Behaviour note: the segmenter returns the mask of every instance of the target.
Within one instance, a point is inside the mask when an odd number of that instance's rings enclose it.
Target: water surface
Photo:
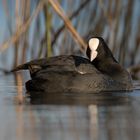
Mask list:
[[[25,89],[23,84],[19,85],[15,84],[15,80],[13,74],[8,76],[1,76],[0,81],[0,140],[42,140],[46,139],[51,140],[111,140],[139,140],[140,138],[140,89],[139,82],[135,82],[135,88],[137,89],[132,92],[114,93],[86,94],[72,94],[66,93],[61,95],[59,94],[45,95],[38,98],[31,98],[25,97]],[[24,96],[22,104],[19,104],[20,97],[17,92],[17,88],[20,86]]]

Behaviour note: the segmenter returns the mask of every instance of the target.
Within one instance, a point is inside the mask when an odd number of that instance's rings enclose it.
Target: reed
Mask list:
[[[62,0],[61,1],[55,0],[43,0],[39,1],[27,0],[12,0],[15,1],[15,5],[9,9],[10,2],[2,2],[4,11],[7,21],[7,25],[6,32],[10,33],[9,39],[4,39],[2,44],[0,46],[0,52],[2,55],[4,51],[8,56],[9,54],[8,48],[14,49],[10,53],[15,56],[12,62],[13,67],[30,59],[44,57],[49,57],[54,55],[70,53],[78,54],[82,55],[86,47],[86,41],[92,36],[102,36],[108,43],[115,56],[121,64],[128,66],[133,65],[140,62],[138,60],[139,54],[140,38],[139,34],[140,28],[139,24],[140,14],[134,10],[136,6],[136,1],[129,0],[123,1],[120,0],[116,1],[109,0],[105,1],[101,0],[97,0],[93,1],[89,0],[68,1]],[[15,12],[15,16],[13,16],[8,11]],[[137,14],[137,18],[134,18],[135,14]],[[9,19],[13,19],[14,23]]]

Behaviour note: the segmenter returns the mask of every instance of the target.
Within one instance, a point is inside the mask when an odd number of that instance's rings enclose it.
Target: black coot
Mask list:
[[[26,83],[26,87],[27,91],[43,91],[52,93],[53,92],[78,92],[93,93],[103,91],[119,91],[132,90],[132,82],[130,74],[120,65],[119,64],[113,56],[110,50],[104,40],[100,37],[94,37],[89,40],[86,53],[88,57],[88,59],[79,56],[69,55],[63,55],[54,57],[35,60],[26,63],[15,68],[13,71],[17,71],[19,70],[26,69],[30,70],[31,80],[27,81]]]

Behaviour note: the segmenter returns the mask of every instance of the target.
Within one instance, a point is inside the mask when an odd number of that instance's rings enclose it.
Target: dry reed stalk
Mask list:
[[[23,23],[24,23],[29,19],[30,15],[30,0],[23,0],[24,1],[21,1],[22,5],[22,9],[21,12],[22,10]],[[29,46],[27,39],[28,41],[28,31],[26,32],[22,35],[22,41],[21,39],[22,43],[22,58],[21,63],[24,63],[26,59],[26,55],[27,51],[26,51],[28,46]]]
[[[12,26],[11,22],[12,18],[10,16],[10,12],[11,12],[8,5],[8,1],[4,0],[3,1],[3,5],[4,9],[3,7],[4,11],[4,12],[6,16],[7,28],[7,30],[11,36],[12,33]]]
[[[122,11],[122,8],[120,0],[118,0],[115,4],[117,3],[118,5],[116,11],[115,9],[116,12],[114,17],[116,18],[116,25],[115,29],[114,33],[115,31],[115,36],[114,37],[116,40],[115,42],[115,39],[114,42],[112,50],[113,54],[116,52],[120,44],[119,40],[117,44],[116,42],[118,41],[117,40],[118,35],[117,37],[119,28],[120,19]]]
[[[48,0],[49,2],[57,13],[63,20],[66,26],[72,35],[72,36],[74,39],[75,40],[79,43],[81,47],[80,48],[81,51],[84,52],[85,52],[86,46],[86,44],[79,34],[77,32],[73,26],[71,22],[65,14],[62,8],[58,2],[59,1],[49,0]]]
[[[43,1],[40,1],[36,9],[32,15],[26,22],[27,23],[22,24],[13,35],[12,37],[7,40],[1,45],[0,44],[1,48],[0,46],[0,52],[2,52],[9,48],[11,46],[8,46],[12,43],[13,44],[17,42],[22,34],[26,32],[29,26],[34,18],[37,17],[37,16],[42,9],[45,3],[45,0],[41,0]]]
[[[46,42],[46,46],[47,46],[46,50],[45,57],[50,57],[52,55],[51,40],[51,24],[52,26],[51,20],[52,16],[51,18],[51,14],[49,10],[50,9],[50,5],[48,4],[44,6],[44,11],[45,15],[44,13],[45,17],[45,20],[46,18],[45,23],[46,28],[45,35],[46,40],[45,38]]]
[[[20,10],[20,1],[18,0],[16,0],[15,7],[15,14],[16,24],[17,32],[19,32],[19,28],[21,24]],[[15,48],[14,54],[15,52],[14,63],[15,64],[13,64],[15,68],[18,64],[18,59],[19,61],[18,54],[19,46],[19,42],[20,38],[16,43],[15,41],[15,46],[14,50]]]
[[[86,7],[84,6],[87,6],[91,0],[85,0],[78,8],[78,9],[71,14],[68,18],[71,20],[78,15],[81,11],[82,10]],[[52,41],[51,45],[53,46],[57,40],[60,34],[65,28],[65,24],[63,24],[57,31],[54,35],[54,39]]]
[[[102,0],[97,1],[99,2],[99,5],[102,11],[103,15],[105,18],[110,27],[112,27],[112,19],[110,15],[108,13]]]
[[[128,45],[131,32],[132,28],[131,29],[132,24],[131,24],[133,11],[134,5],[133,7],[134,2],[130,0],[128,0],[127,6],[128,8],[126,9],[126,13],[124,18],[124,22],[125,28],[124,26],[123,30],[124,28],[123,35],[121,42],[120,48],[119,52],[120,51],[119,55],[120,53],[119,58],[119,60],[122,65],[124,65],[126,56],[126,52],[128,52],[125,50],[128,50]]]

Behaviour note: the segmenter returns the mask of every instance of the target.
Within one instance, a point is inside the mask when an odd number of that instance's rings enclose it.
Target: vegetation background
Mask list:
[[[107,42],[110,48],[118,61],[124,66],[129,67],[135,65],[140,64],[140,57],[139,55],[140,51],[139,46],[140,48],[140,1],[138,0],[0,0],[0,5],[0,66],[2,70],[11,69],[19,64],[23,63],[29,60],[37,58],[54,56],[64,54],[71,54],[84,55],[84,50],[86,47],[86,43],[89,38],[93,36],[102,36]]]

